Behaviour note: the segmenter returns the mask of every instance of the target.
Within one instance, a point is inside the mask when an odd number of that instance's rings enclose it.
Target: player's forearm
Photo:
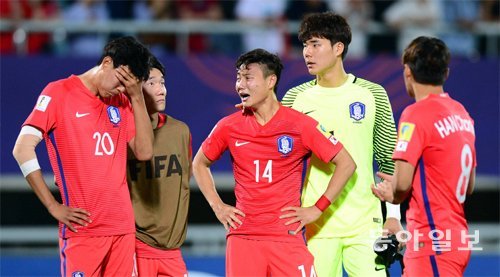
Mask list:
[[[344,149],[342,149],[333,160],[336,166],[333,176],[331,178],[327,188],[324,194],[331,202],[335,201],[356,169],[356,165],[349,153]]]
[[[134,142],[134,154],[137,159],[143,161],[152,159],[153,154],[153,139],[154,141],[153,131],[149,117],[146,108],[143,96],[137,96],[130,99],[134,112],[134,116],[136,131]]]
[[[210,170],[207,166],[201,165],[197,163],[196,158],[193,162],[193,174],[200,190],[209,204],[212,209],[215,209],[222,204],[222,201],[218,193],[217,193],[214,180]]]
[[[400,204],[405,200],[408,195],[410,191],[412,186],[413,178],[415,171],[415,167],[406,161],[398,160],[395,165],[395,170],[392,183],[394,194],[394,198],[392,202],[394,204]]]
[[[60,204],[54,197],[51,192],[44,180],[42,174],[41,170],[37,170],[26,176],[26,179],[29,184],[43,205],[50,211],[54,205]]]

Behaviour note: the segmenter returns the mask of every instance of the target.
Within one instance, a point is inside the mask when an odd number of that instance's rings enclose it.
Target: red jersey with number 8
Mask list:
[[[407,228],[413,238],[408,242],[406,256],[414,257],[449,251],[468,250],[468,229],[463,207],[471,172],[476,166],[476,157],[474,123],[467,111],[460,103],[450,98],[448,94],[444,93],[439,95],[431,94],[426,98],[407,107],[401,115],[398,131],[398,140],[393,159],[405,161],[416,167],[407,217]]]
[[[64,225],[60,223],[60,238],[66,238],[76,236],[108,236],[135,233],[134,217],[126,177],[127,142],[135,136],[135,125],[130,103],[126,96],[121,94],[108,98],[101,99],[88,90],[77,76],[72,75],[69,78],[50,83],[42,92],[32,112],[23,125],[34,126],[42,132],[46,141],[49,156],[59,190],[64,204],[74,208],[81,208],[90,212],[91,222],[86,227],[74,224],[78,232],[74,233]]]
[[[244,223],[236,229],[231,229],[228,235],[243,235],[251,239],[263,240],[304,243],[303,235],[291,235],[288,231],[294,231],[299,224],[285,225],[290,219],[280,219],[281,209],[290,206],[301,206],[300,199],[303,180],[303,172],[312,151],[325,162],[329,162],[344,147],[332,135],[325,131],[319,123],[310,117],[289,108],[281,106],[277,112],[269,122],[262,126],[256,120],[254,114],[244,114],[237,112],[220,120],[202,145],[203,152],[207,158],[213,161],[217,160],[227,148],[230,152],[233,165],[235,183],[236,207],[242,211],[246,216],[239,219]]]

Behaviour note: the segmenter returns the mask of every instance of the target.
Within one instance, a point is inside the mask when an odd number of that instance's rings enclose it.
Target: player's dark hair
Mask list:
[[[332,12],[324,12],[322,13],[313,13],[305,16],[300,25],[298,36],[299,41],[304,42],[314,37],[327,39],[330,40],[332,46],[338,42],[342,42],[344,46],[344,50],[342,54],[342,59],[344,59],[347,54],[349,45],[351,41],[352,37],[351,29],[345,18]]]
[[[165,68],[161,62],[153,55],[151,55],[151,57],[149,61],[149,65],[150,69],[151,69],[155,68],[159,70],[164,77],[165,75]]]
[[[151,56],[150,52],[148,49],[132,36],[125,36],[109,41],[104,48],[103,53],[97,64],[100,64],[107,55],[113,60],[114,67],[116,68],[121,65],[125,65],[129,67],[130,71],[138,78],[143,81],[148,79],[150,70],[149,63]]]
[[[450,53],[448,48],[444,42],[437,38],[421,36],[412,41],[404,51],[402,58],[402,63],[408,65],[416,82],[429,85],[443,85],[447,78],[448,74],[448,67],[450,59]]]
[[[276,84],[274,87],[274,92],[276,93],[281,74],[283,68],[283,64],[278,56],[267,51],[259,48],[260,49],[255,49],[243,54],[237,59],[236,64],[236,69],[239,70],[243,66],[247,66],[253,63],[259,64],[262,70],[265,78],[274,74],[277,78]]]

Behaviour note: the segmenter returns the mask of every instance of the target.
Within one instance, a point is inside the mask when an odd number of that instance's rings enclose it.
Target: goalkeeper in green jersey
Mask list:
[[[388,212],[385,225],[382,218],[382,208],[380,202],[371,192],[370,185],[374,183],[373,157],[377,161],[379,171],[389,174],[393,174],[394,164],[391,158],[396,142],[396,128],[387,93],[382,86],[346,73],[343,64],[351,38],[351,29],[344,18],[331,12],[311,14],[301,22],[298,38],[303,42],[303,56],[309,73],[317,78],[288,90],[282,101],[282,105],[291,107],[308,115],[322,123],[324,127],[343,143],[357,164],[357,169],[340,196],[317,221],[307,226],[306,234],[309,248],[315,257],[315,265],[318,276],[342,276],[342,265],[350,276],[385,276],[384,264],[376,262],[377,255],[373,252],[373,242],[386,230],[392,234],[402,230],[399,206],[386,203]],[[326,164],[313,154],[308,168],[302,196],[303,206],[312,206],[324,191],[335,169],[333,165]]]

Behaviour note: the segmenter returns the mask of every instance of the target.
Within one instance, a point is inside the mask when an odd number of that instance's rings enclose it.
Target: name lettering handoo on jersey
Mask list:
[[[120,114],[119,109],[113,106],[109,106],[107,109],[107,111],[110,122],[116,125],[121,121],[121,117]]]
[[[472,121],[469,119],[465,119],[458,115],[450,115],[435,122],[434,125],[437,130],[442,138],[443,138],[458,131],[465,131],[474,134],[474,129]]]

